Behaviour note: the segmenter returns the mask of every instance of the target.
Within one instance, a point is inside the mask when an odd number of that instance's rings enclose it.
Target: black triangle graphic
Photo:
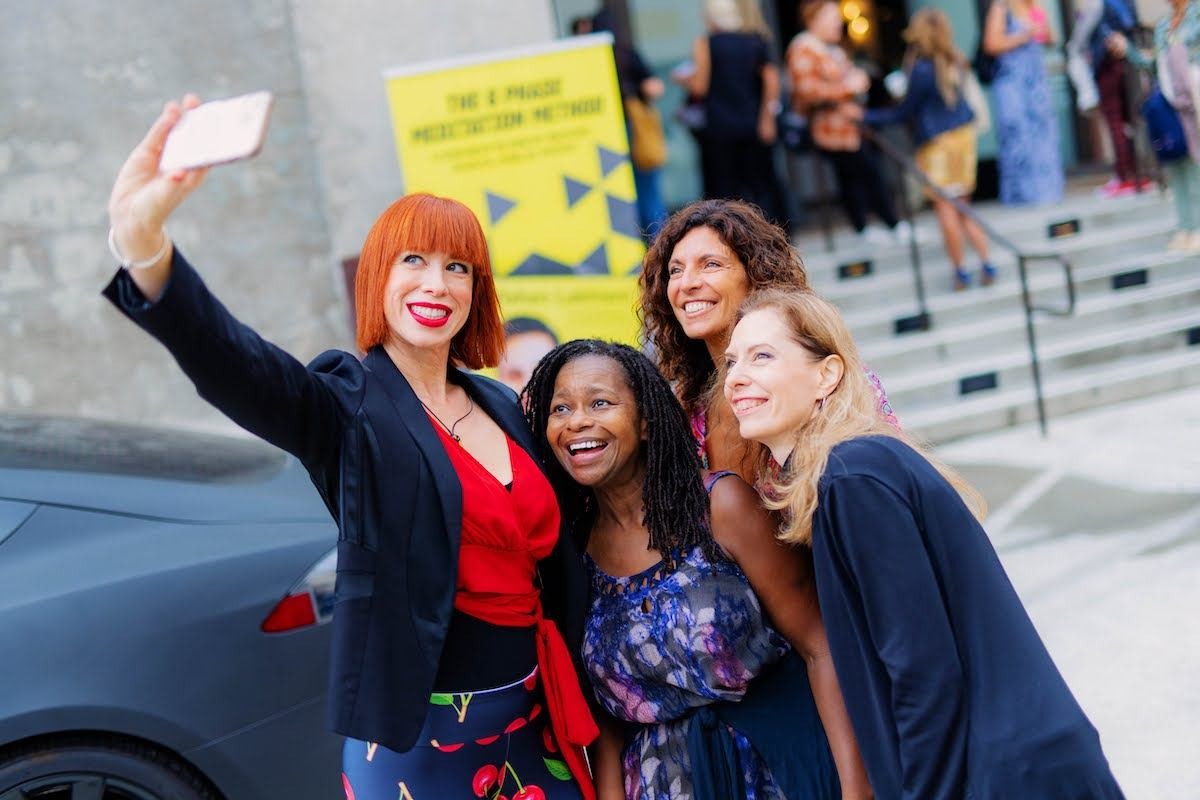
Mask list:
[[[605,275],[609,274],[608,262],[605,243],[601,245],[576,266],[576,274]]]
[[[572,207],[588,193],[594,187],[564,175],[564,184],[566,192],[568,209]]]
[[[573,274],[573,270],[567,265],[533,252],[509,274],[514,275],[568,275]]]
[[[486,198],[490,220],[490,224],[494,226],[510,211],[517,205],[517,202],[485,190]]]
[[[602,175],[606,177],[614,170],[627,161],[627,153],[613,151],[602,146],[596,146],[599,156]]]
[[[634,238],[640,239],[641,235],[635,203],[611,196],[606,195],[610,220],[610,226],[613,231]]]

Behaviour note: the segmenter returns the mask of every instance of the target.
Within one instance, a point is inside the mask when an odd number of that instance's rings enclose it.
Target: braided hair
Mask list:
[[[665,554],[675,549],[686,550],[699,545],[708,557],[716,556],[716,546],[708,526],[708,499],[700,477],[701,466],[688,420],[669,384],[645,356],[628,345],[587,338],[562,344],[546,355],[534,369],[522,395],[526,417],[535,438],[536,453],[544,465],[560,505],[565,529],[582,546],[586,541],[598,509],[593,490],[575,482],[557,460],[546,434],[556,380],[561,370],[572,361],[585,356],[602,356],[618,364],[634,397],[639,415],[645,421],[647,437],[640,454],[646,464],[642,492],[644,523],[649,533],[649,548]]]

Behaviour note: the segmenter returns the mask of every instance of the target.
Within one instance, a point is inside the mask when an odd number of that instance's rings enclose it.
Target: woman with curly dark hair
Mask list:
[[[685,414],[669,385],[646,357],[626,345],[579,339],[554,349],[534,370],[523,397],[538,454],[559,500],[566,534],[582,546],[591,592],[581,652],[600,709],[601,734],[591,758],[599,800],[677,798],[810,798],[814,800],[870,796],[828,652],[807,552],[783,546],[775,539],[776,525],[753,489],[731,472],[702,473]]]
[[[722,399],[711,390],[716,368],[734,325],[737,309],[752,292],[764,289],[808,292],[809,286],[803,263],[782,229],[768,222],[756,207],[736,200],[705,200],[688,205],[667,220],[646,255],[640,277],[640,313],[646,337],[657,353],[659,369],[674,386],[688,416],[703,460],[709,469],[730,469],[752,483],[754,470],[749,446],[738,434],[736,423]],[[880,413],[894,425],[898,425],[876,376],[867,372],[880,396]]]

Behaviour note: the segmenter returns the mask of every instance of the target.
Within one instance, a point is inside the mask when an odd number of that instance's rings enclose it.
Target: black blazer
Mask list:
[[[176,248],[169,283],[158,302],[150,304],[122,269],[103,292],[124,314],[167,347],[203,397],[244,428],[296,456],[304,464],[339,528],[338,560],[328,705],[330,723],[335,732],[404,752],[414,744],[422,726],[451,615],[456,578],[462,508],[461,485],[436,432],[405,378],[380,346],[373,349],[362,362],[345,351],[326,351],[306,366],[235,319],[211,293]],[[553,553],[539,565],[545,614],[557,622],[578,665],[587,589],[578,554],[569,536],[561,536]],[[533,440],[512,391],[494,380],[452,369],[449,374],[498,425],[538,462]]]

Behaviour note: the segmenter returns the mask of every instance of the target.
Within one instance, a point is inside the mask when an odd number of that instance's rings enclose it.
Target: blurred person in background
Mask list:
[[[504,326],[505,343],[497,369],[499,380],[520,395],[534,368],[541,359],[558,345],[557,335],[542,321],[531,317],[514,317],[505,321]]]
[[[972,75],[966,57],[955,47],[950,19],[940,9],[922,8],[914,14],[903,36],[908,45],[904,69],[908,77],[906,94],[900,104],[890,108],[867,110],[864,121],[872,126],[908,122],[916,148],[916,163],[934,184],[965,204],[975,189],[977,160],[975,115],[965,97],[965,88]],[[987,237],[979,225],[939,195],[929,192],[953,272],[952,279],[955,290],[964,290],[971,284],[971,275],[964,267],[964,238],[969,240],[981,262],[979,278],[982,284],[989,285],[994,281],[997,269],[990,263]]]
[[[770,61],[768,30],[756,0],[705,0],[704,15],[707,34],[694,40],[691,69],[678,73],[677,80],[691,96],[703,102],[705,113],[704,125],[700,133],[706,198],[740,199],[758,206],[772,222],[786,227],[788,223],[783,189],[775,170],[773,146],[777,136],[777,118],[781,109],[779,69]]]
[[[1088,55],[1098,91],[1099,105],[1113,150],[1115,176],[1098,189],[1098,193],[1106,197],[1126,196],[1138,192],[1133,144],[1129,131],[1131,116],[1125,88],[1125,59],[1115,54],[1107,44],[1116,33],[1126,37],[1136,29],[1137,21],[1131,0],[1091,0],[1098,8],[1099,14],[1088,38]],[[1151,183],[1146,177],[1141,188],[1147,187]]]
[[[1200,115],[1200,89],[1196,77],[1200,70],[1200,4],[1192,0],[1171,0],[1171,13],[1160,20],[1155,29],[1153,59],[1148,58],[1120,32],[1110,35],[1107,45],[1115,57],[1127,59],[1141,69],[1156,69],[1159,88],[1165,98],[1177,112],[1187,145],[1187,155],[1162,165],[1175,201],[1178,218],[1178,230],[1167,245],[1168,250],[1178,252],[1200,252]]]
[[[1014,205],[1037,205],[1057,202],[1063,197],[1064,181],[1057,122],[1044,65],[1044,50],[1053,43],[1046,12],[1037,0],[994,0],[986,13],[983,35],[983,50],[996,59],[996,72],[991,85],[995,111],[995,122],[998,144],[999,196],[1002,203]]]
[[[610,33],[613,37],[613,47],[619,88],[623,102],[635,99],[651,107],[663,95],[665,88],[662,80],[652,73],[641,55],[631,43],[623,42],[617,37],[611,12],[606,9],[598,12],[589,20],[576,19],[572,26],[574,33],[578,22],[581,33]],[[634,174],[639,224],[647,240],[652,239],[667,216],[667,210],[662,197],[660,181],[661,166],[641,167],[631,159]],[[637,134],[628,124],[627,131],[631,139],[631,154],[634,147],[633,137]]]
[[[881,244],[899,241],[910,235],[909,223],[899,221],[894,208],[891,188],[886,186],[875,158],[864,146],[859,126],[865,114],[862,100],[870,86],[869,75],[854,66],[841,46],[844,24],[839,4],[833,0],[807,0],[799,9],[805,30],[794,38],[789,46],[786,59],[791,82],[793,106],[798,113],[808,118],[812,138],[818,150],[831,164],[837,177],[843,207],[855,231],[868,243]],[[890,233],[867,225],[867,210],[873,211],[883,222]]]

